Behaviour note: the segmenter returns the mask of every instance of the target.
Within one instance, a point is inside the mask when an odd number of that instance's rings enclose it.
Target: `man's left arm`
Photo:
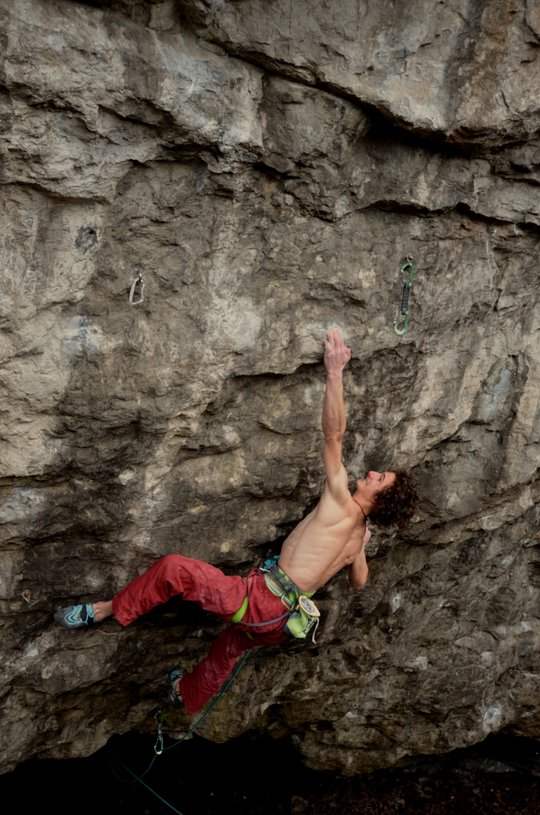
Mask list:
[[[360,551],[349,567],[349,580],[353,587],[357,589],[363,588],[367,582],[369,570],[365,554],[365,547],[371,536],[370,529],[366,528]]]

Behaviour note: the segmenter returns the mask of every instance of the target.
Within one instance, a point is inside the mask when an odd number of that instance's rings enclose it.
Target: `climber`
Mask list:
[[[231,673],[238,658],[248,649],[280,643],[290,634],[304,638],[319,612],[310,598],[337,573],[346,567],[352,587],[361,589],[369,577],[365,549],[371,533],[366,524],[368,520],[382,527],[406,527],[414,513],[419,498],[411,475],[405,471],[368,472],[365,478],[357,480],[353,494],[349,491],[347,473],[342,461],[342,447],[346,424],[342,371],[351,357],[351,350],[345,343],[340,329],[330,329],[327,333],[324,358],[326,381],[322,418],[325,483],[318,505],[293,529],[284,542],[279,557],[259,568],[253,568],[246,577],[226,575],[210,563],[176,554],[163,556],[109,600],[68,606],[56,612],[54,620],[62,626],[74,629],[94,625],[113,615],[124,627],[177,594],[230,623],[215,640],[208,656],[188,674],[175,667],[169,673],[169,702],[183,707],[191,717],[215,695]]]

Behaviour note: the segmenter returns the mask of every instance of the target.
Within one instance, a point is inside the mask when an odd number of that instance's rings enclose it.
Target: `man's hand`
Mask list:
[[[327,333],[327,337],[325,341],[325,350],[324,361],[327,372],[341,371],[350,359],[352,354],[351,349],[345,344],[342,333],[339,329],[329,329]]]

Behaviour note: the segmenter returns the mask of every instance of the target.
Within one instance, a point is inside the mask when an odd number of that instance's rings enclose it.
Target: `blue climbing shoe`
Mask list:
[[[78,604],[60,609],[54,615],[55,622],[64,627],[72,629],[86,627],[95,624],[93,604]]]
[[[177,680],[183,677],[183,671],[177,667],[168,671],[168,703],[174,707],[183,707],[183,701],[181,696],[177,689]]]

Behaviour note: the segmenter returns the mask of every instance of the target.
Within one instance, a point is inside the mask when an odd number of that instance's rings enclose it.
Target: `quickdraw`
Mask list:
[[[403,285],[400,312],[400,321],[395,320],[392,325],[396,334],[403,335],[407,330],[410,318],[408,306],[409,296],[413,286],[415,272],[415,268],[413,264],[413,258],[409,255],[407,255],[401,267],[401,271],[403,279]]]

